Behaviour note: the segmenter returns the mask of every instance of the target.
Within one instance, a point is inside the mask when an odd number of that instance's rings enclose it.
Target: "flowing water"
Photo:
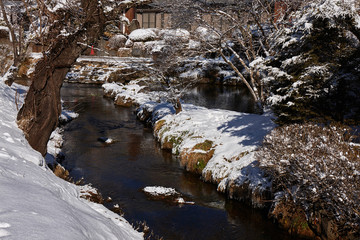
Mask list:
[[[155,234],[166,239],[194,239],[198,240],[205,239],[291,239],[288,235],[266,218],[266,213],[251,208],[238,202],[229,200],[222,194],[217,193],[215,185],[204,183],[196,176],[186,172],[179,166],[179,162],[170,152],[161,150],[152,135],[152,131],[136,119],[133,108],[124,108],[115,106],[112,100],[103,98],[103,92],[99,86],[66,84],[62,87],[62,98],[66,107],[74,110],[80,114],[79,118],[66,125],[64,135],[65,140],[63,151],[65,157],[64,166],[70,170],[71,176],[77,179],[84,177],[86,183],[90,183],[100,191],[104,197],[109,196],[114,200],[106,205],[110,208],[115,204],[119,204],[124,213],[124,217],[131,223],[145,221]],[[162,201],[149,199],[141,190],[145,187],[154,185],[174,188],[195,203],[194,205],[185,205],[181,206]],[[96,140],[100,137],[109,137],[117,140],[113,145],[106,145]]]

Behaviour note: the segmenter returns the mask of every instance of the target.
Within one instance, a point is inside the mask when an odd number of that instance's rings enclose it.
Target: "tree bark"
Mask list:
[[[60,91],[63,80],[71,65],[76,59],[82,50],[74,41],[76,37],[71,38],[73,39],[66,39],[58,40],[57,45],[50,50],[49,56],[45,56],[43,60],[36,65],[34,76],[23,106],[20,110],[17,117],[19,127],[23,130],[28,141],[33,148],[45,156],[47,150],[46,146],[51,133],[55,128],[58,122],[58,117],[61,112]],[[58,51],[62,53],[57,54]]]

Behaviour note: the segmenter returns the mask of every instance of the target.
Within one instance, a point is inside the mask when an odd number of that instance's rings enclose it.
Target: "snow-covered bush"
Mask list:
[[[272,178],[273,184],[273,191],[276,196],[281,196],[279,200],[285,198],[290,201],[303,208],[310,223],[321,214],[323,219],[326,218],[335,221],[339,235],[350,234],[354,232],[360,233],[360,198],[360,146],[351,143],[352,137],[350,134],[351,129],[341,126],[334,126],[324,127],[313,124],[295,124],[274,129],[270,134],[265,137],[262,148],[257,152],[257,158],[261,166],[269,173]],[[322,221],[318,219],[317,222]]]
[[[360,120],[360,83],[359,79],[360,71],[359,65],[360,61],[360,17],[354,6],[354,1],[330,0],[318,0],[296,13],[292,20],[292,27],[281,29],[273,40],[272,49],[275,57],[268,62],[269,69],[271,92],[270,100],[274,106],[274,111],[278,115],[280,123],[299,122],[308,119],[334,119],[339,122],[348,119],[355,119]]]

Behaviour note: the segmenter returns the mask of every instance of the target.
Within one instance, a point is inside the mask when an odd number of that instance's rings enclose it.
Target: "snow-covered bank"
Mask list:
[[[108,82],[119,82],[131,81],[129,79],[135,79],[141,76],[146,74],[139,71],[144,68],[149,66],[153,61],[149,58],[118,57],[92,56],[84,56],[78,58],[67,74],[65,81],[75,83],[81,83],[102,84]],[[132,69],[139,69],[136,72]]]
[[[135,231],[125,219],[107,209],[102,205],[90,202],[82,198],[82,192],[87,190],[58,178],[46,167],[44,159],[41,154],[33,150],[27,142],[21,130],[17,128],[16,118],[15,92],[23,93],[25,90],[15,84],[11,89],[0,80],[0,209],[0,238],[7,239],[143,239],[143,234]]]
[[[180,158],[181,164],[189,171],[201,174],[204,180],[218,185],[218,191],[228,193],[230,197],[249,200],[255,205],[262,205],[258,196],[270,190],[271,184],[269,180],[265,178],[262,170],[258,167],[254,157],[254,152],[260,145],[264,136],[276,126],[272,121],[272,115],[268,113],[262,115],[241,113],[232,111],[216,109],[209,109],[188,104],[183,104],[183,111],[176,115],[171,104],[162,102],[167,93],[161,92],[143,92],[144,86],[137,85],[135,80],[126,85],[111,83],[103,85],[105,95],[114,98],[116,103],[122,105],[126,103],[140,105],[137,115],[141,119],[152,123],[154,127],[154,134],[160,143],[163,149],[169,149]],[[247,194],[242,194],[233,189],[246,186]]]
[[[153,103],[158,102],[165,101],[166,97],[168,93],[161,91],[144,91],[147,85],[139,86],[141,81],[148,82],[145,84],[149,85],[149,79],[145,78],[143,79],[139,79],[131,81],[127,84],[115,83],[106,83],[102,85],[104,90],[105,96],[113,98],[115,102],[115,104],[123,106],[128,106],[135,105],[139,106],[143,104]]]
[[[171,149],[173,153],[179,155],[181,163],[187,170],[201,174],[204,180],[215,183],[218,187],[218,191],[223,192],[230,192],[233,184],[240,186],[247,183],[252,192],[259,191],[263,192],[270,189],[271,185],[268,179],[264,177],[263,173],[257,166],[254,156],[255,151],[261,143],[265,135],[276,126],[271,120],[271,114],[258,115],[254,114],[249,114],[217,109],[209,109],[188,104],[183,104],[183,111],[178,114],[166,114],[171,106],[162,105],[153,109],[152,114],[158,119],[155,124],[154,130],[154,134],[161,144],[163,148]],[[257,205],[261,204],[252,200],[253,204]],[[232,197],[242,197],[240,196],[229,196]]]

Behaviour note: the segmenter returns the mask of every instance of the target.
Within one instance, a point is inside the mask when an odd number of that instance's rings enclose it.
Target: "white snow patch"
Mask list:
[[[39,59],[43,58],[43,55],[44,54],[40,53],[33,52],[29,54],[29,57],[35,59]]]
[[[189,31],[188,31],[184,29],[165,29],[160,31],[160,35],[165,41],[170,43],[173,41],[189,42],[190,35]]]
[[[67,110],[63,109],[61,114],[59,118],[59,120],[64,122],[68,122],[78,117],[79,115],[79,114],[74,112],[70,110]]]
[[[61,128],[57,128],[52,132],[47,145],[47,153],[54,157],[50,158],[50,156],[49,156],[45,159],[47,159],[47,163],[54,163],[56,156],[61,152],[61,148],[63,145],[64,140],[63,139],[62,135],[63,131]]]
[[[9,28],[5,26],[0,26],[0,30],[4,30],[9,32]]]
[[[186,204],[193,205],[196,203],[192,201],[185,201],[184,198],[180,197],[176,199],[176,202],[180,204]]]

